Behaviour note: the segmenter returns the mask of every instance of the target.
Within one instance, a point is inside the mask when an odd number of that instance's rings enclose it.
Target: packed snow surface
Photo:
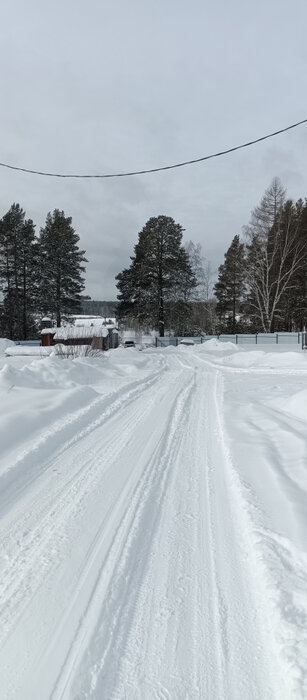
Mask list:
[[[299,700],[307,697],[307,356],[301,351],[243,349],[213,340],[199,346],[144,350],[118,348],[97,358],[0,356],[0,508],[1,518],[0,541],[0,700]]]

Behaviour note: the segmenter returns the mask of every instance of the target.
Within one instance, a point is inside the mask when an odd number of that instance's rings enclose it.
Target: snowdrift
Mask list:
[[[5,350],[9,347],[16,347],[14,342],[8,339],[4,338],[0,338],[0,356],[2,356],[5,354]]]

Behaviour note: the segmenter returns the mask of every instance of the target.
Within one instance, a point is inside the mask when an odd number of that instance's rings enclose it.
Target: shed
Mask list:
[[[95,349],[107,350],[118,346],[118,336],[117,331],[113,326],[108,328],[104,325],[99,325],[89,325],[77,326],[71,325],[54,328],[46,328],[41,331],[42,346],[52,346],[59,343],[67,346],[78,345],[90,345]]]

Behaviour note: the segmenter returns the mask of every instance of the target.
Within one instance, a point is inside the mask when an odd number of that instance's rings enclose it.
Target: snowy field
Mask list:
[[[118,348],[98,358],[65,359],[57,357],[4,356],[5,342],[0,341],[0,520],[0,696],[2,700],[300,700],[307,696],[307,352],[277,346],[258,351],[212,340],[200,346],[144,350]]]

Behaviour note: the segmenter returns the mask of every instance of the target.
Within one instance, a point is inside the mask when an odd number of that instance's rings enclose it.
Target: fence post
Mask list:
[[[201,345],[203,343],[203,339],[201,335],[200,339],[201,341]]]
[[[257,335],[258,335],[256,332],[255,337],[255,343],[256,345],[258,341],[257,340]]]
[[[178,339],[176,336],[176,346],[178,346]]]
[[[235,335],[236,339],[236,341],[235,341],[237,346],[238,342],[238,336],[236,333],[236,337]]]
[[[156,335],[155,339],[155,343],[156,349],[158,344],[158,339]]]
[[[276,333],[276,344],[278,344],[278,333]]]

